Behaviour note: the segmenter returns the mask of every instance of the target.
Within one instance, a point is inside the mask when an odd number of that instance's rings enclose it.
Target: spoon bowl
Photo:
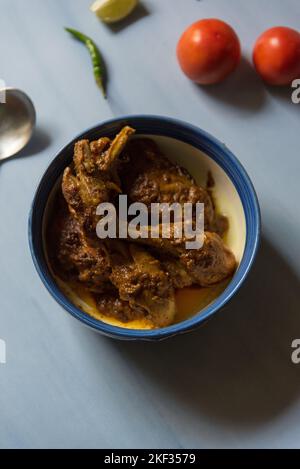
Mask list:
[[[36,114],[34,106],[31,100],[23,91],[12,88],[7,88],[5,89],[1,89],[0,91],[5,97],[5,102],[0,103],[0,161],[13,156],[24,148],[30,140],[35,126],[36,118]]]

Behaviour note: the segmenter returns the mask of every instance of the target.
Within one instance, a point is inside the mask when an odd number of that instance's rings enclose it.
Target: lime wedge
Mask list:
[[[121,20],[128,16],[136,6],[139,0],[96,0],[91,6],[90,8],[103,22],[108,23],[113,23]]]

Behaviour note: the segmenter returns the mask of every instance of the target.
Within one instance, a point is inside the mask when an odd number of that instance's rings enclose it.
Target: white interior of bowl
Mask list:
[[[222,168],[217,164],[207,155],[191,145],[169,137],[150,135],[145,136],[156,141],[163,153],[172,161],[187,169],[199,185],[206,186],[207,178],[209,172],[212,174],[215,185],[213,189],[213,195],[217,208],[218,212],[228,217],[229,223],[229,229],[225,240],[226,244],[234,253],[238,263],[240,263],[244,252],[246,240],[246,222],[242,203],[233,183]],[[92,298],[83,297],[79,292],[71,288],[59,279],[54,276],[59,287],[75,306],[93,316],[94,318],[115,326],[123,327],[127,329],[148,329],[152,327],[146,321],[134,321],[124,324],[117,320],[99,313],[94,303]],[[54,194],[56,193],[61,182],[61,177],[55,185],[49,198],[46,208],[43,221],[44,234],[53,205]],[[44,244],[45,254],[47,252],[44,235]],[[143,136],[139,134],[138,138]]]

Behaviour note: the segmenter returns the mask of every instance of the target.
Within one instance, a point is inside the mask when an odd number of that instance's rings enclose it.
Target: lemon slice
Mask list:
[[[90,8],[103,22],[108,23],[113,23],[121,20],[128,16],[136,6],[139,0],[96,0],[91,6]]]

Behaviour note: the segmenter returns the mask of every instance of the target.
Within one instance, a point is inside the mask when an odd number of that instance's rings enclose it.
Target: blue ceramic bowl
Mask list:
[[[29,243],[34,264],[44,285],[55,299],[66,311],[86,325],[101,333],[118,339],[137,340],[159,340],[195,329],[227,304],[230,299],[235,295],[247,276],[254,260],[258,248],[260,233],[260,213],[257,198],[251,181],[237,158],[218,140],[199,128],[171,118],[141,115],[142,116],[129,116],[108,121],[90,129],[78,136],[58,153],[44,174],[35,195],[29,219]],[[85,138],[91,140],[106,136],[113,137],[125,124],[134,127],[139,135],[149,135],[157,141],[167,156],[187,168],[199,183],[205,182],[207,171],[211,171],[215,180],[216,197],[219,207],[229,218],[230,226],[227,243],[235,253],[239,263],[238,269],[228,286],[216,300],[187,320],[164,328],[151,330],[141,330],[127,329],[108,324],[93,318],[75,306],[62,292],[51,275],[46,260],[43,242],[43,222],[49,197],[64,169],[72,161],[74,144],[77,140]]]

